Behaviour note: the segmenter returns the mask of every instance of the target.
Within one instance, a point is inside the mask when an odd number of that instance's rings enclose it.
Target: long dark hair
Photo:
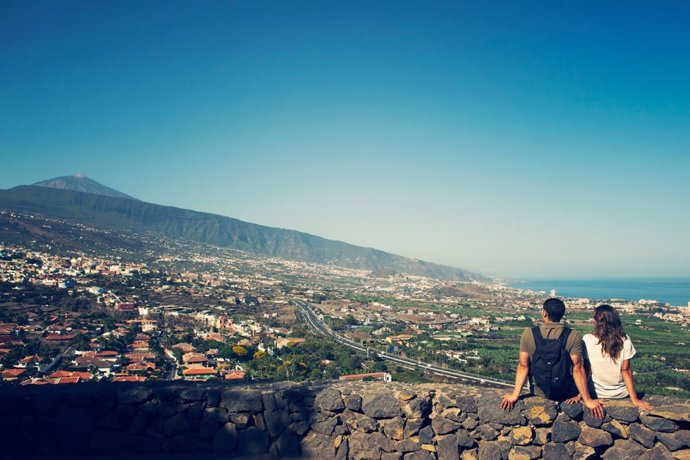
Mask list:
[[[608,355],[614,360],[618,359],[623,348],[624,340],[626,336],[618,313],[614,308],[609,305],[599,305],[594,312],[595,334],[602,348],[602,354]]]

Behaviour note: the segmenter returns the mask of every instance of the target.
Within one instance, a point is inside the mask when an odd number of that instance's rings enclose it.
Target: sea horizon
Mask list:
[[[513,287],[532,291],[549,293],[551,290],[555,290],[558,297],[587,298],[595,300],[605,300],[618,299],[630,301],[653,300],[679,307],[687,307],[690,300],[690,277],[657,277],[653,276],[645,277],[637,276],[633,277],[574,278],[526,278],[510,280],[508,284]]]

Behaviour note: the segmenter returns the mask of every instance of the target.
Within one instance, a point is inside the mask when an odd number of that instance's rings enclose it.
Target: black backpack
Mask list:
[[[562,400],[575,395],[574,381],[572,375],[572,361],[565,347],[571,330],[564,327],[559,339],[544,339],[539,327],[533,327],[532,331],[535,341],[536,349],[531,358],[530,372],[536,386],[540,388],[548,399],[555,400]]]

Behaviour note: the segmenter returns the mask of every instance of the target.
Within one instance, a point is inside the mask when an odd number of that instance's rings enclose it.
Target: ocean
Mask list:
[[[570,280],[565,279],[537,280],[516,281],[509,284],[514,287],[528,290],[549,292],[555,290],[557,296],[595,299],[599,300],[620,299],[635,301],[642,299],[655,300],[677,306],[686,307],[690,301],[690,279],[686,278],[664,279],[658,278],[636,279],[622,279]]]

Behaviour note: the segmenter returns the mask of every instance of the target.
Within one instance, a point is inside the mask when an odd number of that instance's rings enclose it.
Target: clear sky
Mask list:
[[[78,172],[145,201],[217,213],[264,225],[293,229],[412,257],[503,276],[534,277],[690,276],[690,2],[587,2],[271,1],[90,1],[9,1],[0,1],[0,189]]]

